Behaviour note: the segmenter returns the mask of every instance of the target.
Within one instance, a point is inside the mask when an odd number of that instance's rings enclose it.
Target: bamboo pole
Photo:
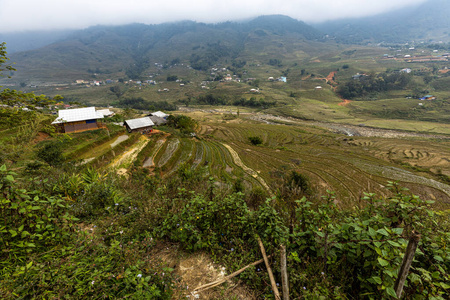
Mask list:
[[[398,298],[400,299],[406,279],[413,259],[420,239],[421,237],[419,233],[413,231],[408,244],[398,276],[397,280],[396,280],[394,289]]]
[[[252,266],[258,265],[264,261],[264,259],[261,259],[257,261],[250,264],[231,274],[219,280],[200,286],[193,290],[197,292],[208,290],[206,289],[208,289],[212,288],[221,284],[234,277],[238,275],[244,271],[248,268]]]
[[[266,267],[268,272],[272,287],[275,297],[276,300],[281,300],[281,298],[277,287],[276,284],[271,268],[269,264],[268,258],[266,254],[264,246],[259,236],[257,236],[258,242],[261,249],[261,252],[263,256]]]
[[[289,300],[289,285],[287,269],[286,254],[286,247],[283,245],[280,246],[281,250],[281,255],[280,261],[281,265],[282,285],[282,292],[283,300]]]

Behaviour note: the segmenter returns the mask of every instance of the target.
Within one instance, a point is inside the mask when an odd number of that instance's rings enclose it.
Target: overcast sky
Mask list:
[[[367,16],[425,2],[428,0],[266,0],[174,0],[168,1],[158,0],[21,0],[0,0],[0,29],[1,33],[29,30],[62,29],[80,29],[99,24],[106,25],[117,25],[131,23],[159,24],[165,22],[188,20],[210,23],[239,20],[262,15],[277,14],[283,14],[309,23],[314,22],[349,17]]]

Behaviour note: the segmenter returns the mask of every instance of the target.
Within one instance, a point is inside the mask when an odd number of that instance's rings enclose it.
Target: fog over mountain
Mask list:
[[[1,0],[0,5],[0,33],[23,31],[74,29],[81,29],[96,25],[120,25],[132,23],[157,24],[168,22],[187,20],[210,23],[242,20],[270,14],[283,14],[302,21],[314,23],[331,20],[353,17],[365,17],[423,3],[428,0],[379,0],[375,1],[367,0],[324,0],[320,1],[304,0],[287,0],[283,1],[253,0],[242,1],[238,0],[220,1],[206,0],[182,1],[178,0],[168,1],[149,1],[139,0],[121,1],[99,0],[95,1],[81,0],[43,0],[39,1],[31,0]]]
[[[446,42],[450,40],[450,2],[447,0],[430,0],[418,6],[408,6],[394,11],[365,18],[355,18],[331,21],[318,24],[315,27],[328,34],[337,37],[339,41],[351,43],[358,43],[366,41],[373,42],[386,42],[391,43],[410,42],[414,40],[419,42],[442,41]]]

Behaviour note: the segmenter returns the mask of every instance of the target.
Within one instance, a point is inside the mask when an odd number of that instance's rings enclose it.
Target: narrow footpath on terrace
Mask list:
[[[230,153],[233,159],[235,164],[241,168],[247,173],[259,181],[259,182],[268,192],[270,196],[274,196],[273,195],[269,187],[262,177],[258,175],[258,173],[254,170],[245,165],[240,158],[237,152],[230,146],[224,143],[222,143],[227,149]]]

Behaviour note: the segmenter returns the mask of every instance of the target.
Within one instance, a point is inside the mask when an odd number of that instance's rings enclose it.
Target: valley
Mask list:
[[[445,32],[413,29],[397,42],[398,30],[383,31],[382,25],[368,23],[353,35],[347,33],[357,22],[347,26],[337,22],[314,27],[283,15],[257,17],[249,21],[208,24],[187,21],[157,25],[97,26],[69,32],[67,36],[40,48],[11,54],[14,70],[9,70],[5,51],[0,52],[0,86],[0,205],[1,225],[0,296],[5,299],[58,298],[69,296],[77,298],[189,299],[274,299],[274,289],[288,271],[291,297],[297,299],[378,299],[396,296],[398,271],[413,236],[420,241],[404,291],[407,299],[444,299],[449,290],[450,134],[450,45],[443,39]],[[59,110],[83,108],[107,108],[115,114],[80,121],[94,126],[84,131],[63,133],[66,121],[53,125]],[[123,126],[124,122],[147,117],[157,110],[169,114],[161,125],[154,124],[142,132]],[[269,263],[259,262],[266,246]],[[379,35],[367,36],[373,26],[380,28]],[[405,18],[417,16],[418,10],[408,10]],[[270,282],[270,263],[277,282]],[[278,262],[287,258],[287,272]],[[203,290],[209,281],[214,288]]]

